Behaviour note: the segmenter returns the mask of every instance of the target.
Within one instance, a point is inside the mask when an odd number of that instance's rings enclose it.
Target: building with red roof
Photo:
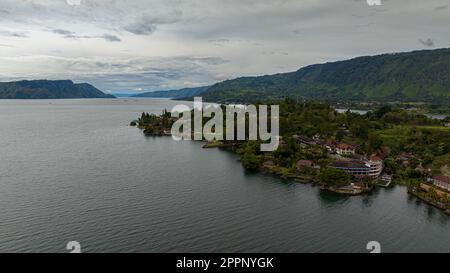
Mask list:
[[[356,153],[356,149],[355,146],[349,144],[343,143],[341,143],[337,145],[336,149],[336,153],[340,155],[354,155]]]
[[[434,176],[433,179],[433,184],[438,187],[446,190],[450,190],[450,177],[445,176],[441,175],[439,176]]]

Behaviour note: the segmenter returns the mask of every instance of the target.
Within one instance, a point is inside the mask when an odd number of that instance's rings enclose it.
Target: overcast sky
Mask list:
[[[88,82],[107,92],[139,92],[206,85],[235,77],[293,71],[310,64],[346,59],[357,56],[393,52],[450,47],[450,0],[382,0],[382,6],[369,6],[366,0],[131,0],[0,0],[0,81],[24,79],[72,79],[77,82]]]

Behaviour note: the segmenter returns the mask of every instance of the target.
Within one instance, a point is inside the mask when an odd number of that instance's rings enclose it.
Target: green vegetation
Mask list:
[[[171,117],[171,113],[166,110],[164,110],[162,114],[159,116],[152,114],[146,113],[142,113],[141,117],[137,121],[138,127],[144,130],[144,135],[170,135],[170,130],[175,120]]]
[[[86,83],[76,84],[69,80],[54,81],[44,80],[37,80],[35,81],[24,81],[0,83],[0,99],[63,99],[86,98],[114,98],[114,96],[106,94],[91,85]]]
[[[342,171],[331,168],[327,168],[320,172],[318,176],[318,180],[323,184],[329,187],[340,187],[349,185],[352,181],[352,176]]]
[[[205,101],[220,102],[249,102],[261,99],[267,101],[288,98],[325,101],[330,102],[372,102],[376,101],[389,102],[425,102],[436,112],[448,112],[450,104],[450,76],[450,49],[437,49],[394,54],[387,54],[376,56],[361,57],[345,61],[313,65],[305,67],[295,72],[257,77],[245,77],[218,83],[207,90],[202,96]]]
[[[432,205],[441,209],[445,210],[447,214],[450,212],[450,198],[449,193],[441,190],[434,187],[418,183],[419,184],[412,184],[408,186],[408,191],[420,199]]]
[[[432,168],[434,172],[440,172],[445,175],[450,176],[450,153],[448,153],[443,155],[435,157],[432,164]]]

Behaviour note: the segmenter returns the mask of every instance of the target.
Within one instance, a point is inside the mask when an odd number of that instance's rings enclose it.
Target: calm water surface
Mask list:
[[[66,243],[73,240],[81,242],[84,252],[365,252],[367,241],[378,240],[386,252],[450,252],[450,218],[438,210],[407,196],[405,188],[386,189],[379,190],[371,196],[344,198],[322,193],[312,186],[280,181],[275,177],[246,173],[235,156],[227,152],[201,149],[201,143],[175,142],[169,137],[154,138],[145,136],[137,129],[126,126],[143,111],[158,113],[165,108],[171,108],[176,102],[165,100],[151,100],[119,99],[108,100],[0,101],[0,252],[65,252]]]

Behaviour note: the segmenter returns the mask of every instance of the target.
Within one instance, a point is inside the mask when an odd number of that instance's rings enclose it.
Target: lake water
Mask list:
[[[450,217],[436,209],[407,196],[405,188],[381,189],[369,196],[346,198],[320,192],[316,187],[283,181],[275,177],[245,172],[234,154],[222,151],[201,149],[201,143],[173,141],[170,137],[145,137],[140,130],[127,125],[143,111],[158,113],[165,108],[169,109],[178,102],[166,100],[136,99],[108,100],[0,101],[0,252],[66,252],[65,247],[68,241],[80,241],[83,252],[365,252],[368,241],[379,241],[384,252],[450,252]]]

